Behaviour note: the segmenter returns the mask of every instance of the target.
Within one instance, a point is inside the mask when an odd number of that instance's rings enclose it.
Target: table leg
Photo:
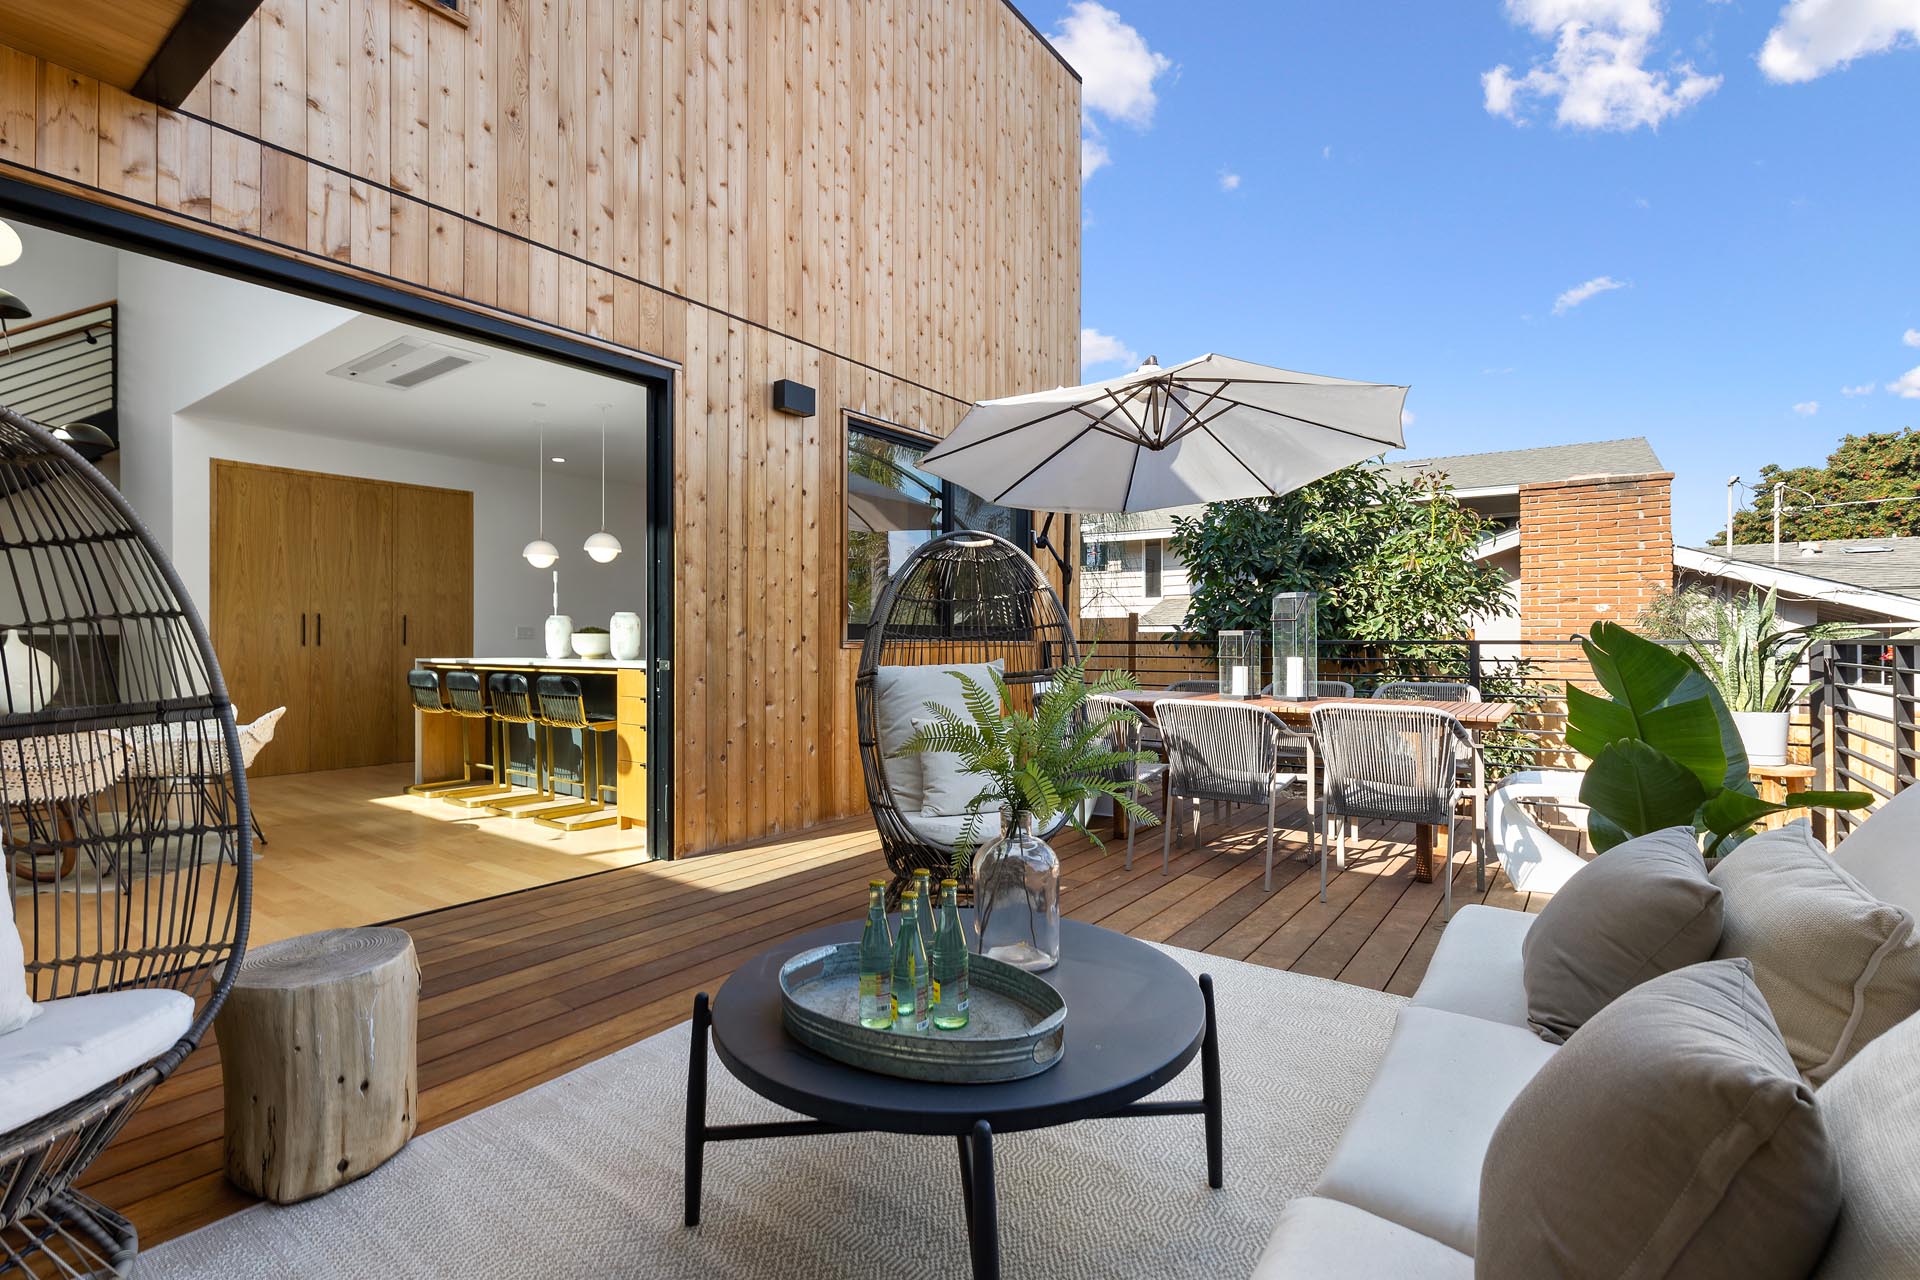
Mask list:
[[[685,1184],[684,1221],[689,1228],[699,1225],[706,1124],[708,1046],[711,1017],[707,993],[696,994],[691,1027],[685,1126]]]
[[[959,1135],[956,1140],[957,1144],[963,1191],[962,1201],[970,1247],[974,1232],[973,1177],[973,1166],[970,1150],[970,1135]]]
[[[1426,884],[1432,881],[1434,873],[1433,857],[1435,833],[1433,827],[1425,824],[1416,824],[1415,830],[1414,880]]]
[[[1473,814],[1472,840],[1476,864],[1476,891],[1485,892],[1486,859],[1490,849],[1490,836],[1486,829],[1485,815],[1487,790],[1484,742],[1481,736],[1476,734],[1473,739],[1474,793],[1472,800]]]
[[[1213,982],[1210,975],[1202,974],[1198,979],[1205,1007],[1205,1026],[1202,1047],[1202,1068],[1205,1130],[1209,1186],[1214,1190],[1222,1189],[1224,1181],[1223,1110],[1220,1059]]]
[[[973,1280],[999,1280],[1001,1272],[997,1222],[997,1210],[991,1127],[986,1120],[976,1121],[970,1136],[961,1140],[969,1146],[971,1170],[967,1192],[971,1220],[970,1246]]]

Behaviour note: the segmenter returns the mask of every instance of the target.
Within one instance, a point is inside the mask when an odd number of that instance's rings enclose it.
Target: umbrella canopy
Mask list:
[[[1401,416],[1407,387],[1304,374],[1211,354],[1163,369],[1150,359],[1139,370],[1113,380],[978,403],[947,438],[922,458],[919,467],[1000,505],[1052,512],[1100,513],[1149,510],[1186,504],[1281,495],[1344,467],[1404,444]]]
[[[866,532],[913,531],[930,534],[937,531],[938,521],[932,502],[921,500],[864,475],[853,473],[848,476],[846,505],[851,529]]]

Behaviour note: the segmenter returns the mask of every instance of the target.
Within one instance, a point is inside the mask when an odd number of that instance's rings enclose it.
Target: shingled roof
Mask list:
[[[1889,538],[1830,540],[1803,545],[1819,548],[1815,553],[1803,554],[1801,543],[1783,544],[1778,568],[1785,572],[1815,577],[1854,587],[1920,598],[1920,537],[1893,537]],[[1719,547],[1689,548],[1705,555],[1731,559],[1741,563],[1773,567],[1773,545],[1769,542],[1736,545],[1730,549]]]
[[[1523,484],[1546,483],[1610,475],[1640,475],[1665,471],[1648,441],[1641,436],[1615,440],[1587,442],[1473,454],[1402,460],[1386,464],[1388,472],[1404,476],[1434,472],[1443,473],[1457,491],[1515,488]]]

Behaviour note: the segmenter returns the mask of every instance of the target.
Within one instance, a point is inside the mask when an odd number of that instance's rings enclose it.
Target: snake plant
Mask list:
[[[1656,629],[1682,642],[1703,673],[1713,683],[1731,712],[1786,712],[1818,685],[1816,681],[1795,685],[1794,674],[1813,645],[1825,640],[1855,638],[1869,633],[1840,622],[1793,628],[1778,621],[1776,590],[1769,590],[1764,596],[1751,587],[1744,596],[1726,596],[1690,587],[1666,597],[1649,612],[1648,622]]]
[[[1063,814],[1068,824],[1104,849],[1082,818],[1087,800],[1106,795],[1139,825],[1152,825],[1158,820],[1134,799],[1133,765],[1155,759],[1150,753],[1121,750],[1114,746],[1120,726],[1140,718],[1130,707],[1094,716],[1083,711],[1088,698],[1138,687],[1130,673],[1107,671],[1088,684],[1084,661],[1060,669],[1029,712],[1015,707],[1003,677],[993,669],[991,687],[963,672],[950,672],[961,684],[966,714],[933,700],[924,704],[933,721],[920,726],[894,756],[943,751],[958,755],[962,773],[979,775],[983,784],[970,803],[954,852],[953,871],[957,877],[967,869],[977,844],[982,813],[1007,810],[1016,823],[1025,814],[1043,829]]]

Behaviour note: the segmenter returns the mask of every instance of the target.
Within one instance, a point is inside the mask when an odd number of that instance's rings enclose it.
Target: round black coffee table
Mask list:
[[[999,1277],[999,1257],[992,1135],[1041,1128],[1097,1117],[1202,1115],[1209,1186],[1223,1186],[1219,1056],[1211,977],[1195,979],[1166,953],[1114,931],[1072,921],[1062,922],[1062,961],[1042,976],[1059,990],[1067,1003],[1066,1050],[1055,1067],[1025,1080],[988,1084],[946,1084],[907,1080],[852,1068],[810,1050],[786,1034],[777,974],[786,960],[806,949],[857,939],[863,922],[849,921],[794,938],[741,965],[725,982],[711,1004],[704,992],[694,999],[686,1124],[686,1224],[698,1225],[705,1143],[827,1133],[876,1132],[951,1135],[957,1139],[974,1276],[983,1280]],[[719,1125],[705,1123],[708,1033],[715,1052],[733,1075],[758,1094],[811,1120]],[[1140,1101],[1182,1072],[1197,1053],[1202,1056],[1203,1098],[1196,1100]]]

